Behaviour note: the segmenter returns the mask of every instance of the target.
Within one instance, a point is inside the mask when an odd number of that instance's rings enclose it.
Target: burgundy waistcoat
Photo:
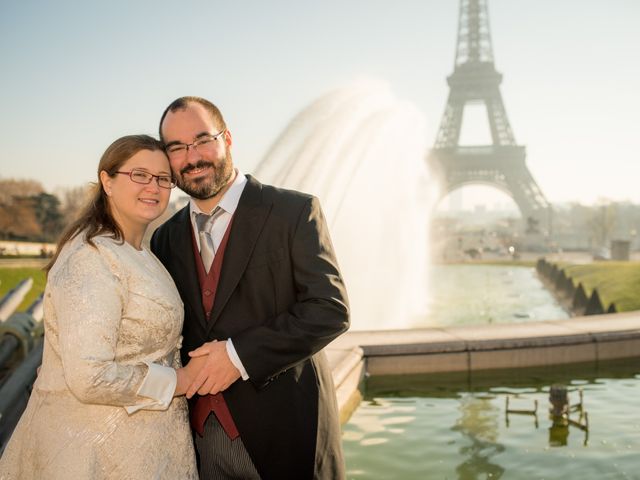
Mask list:
[[[233,219],[232,217],[216,253],[210,269],[207,275],[201,258],[195,237],[196,233],[192,230],[192,242],[201,292],[201,296],[206,318],[208,321],[212,311],[224,256]],[[239,433],[232,418],[222,393],[212,395],[208,394],[197,398],[191,409],[190,422],[193,429],[202,437],[204,430],[204,425],[210,413],[213,412],[221,425],[232,440],[238,437]]]

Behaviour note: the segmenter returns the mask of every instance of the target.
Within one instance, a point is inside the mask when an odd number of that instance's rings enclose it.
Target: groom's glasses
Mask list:
[[[224,129],[219,132],[214,134],[205,134],[190,144],[178,143],[172,143],[166,146],[165,150],[170,159],[177,160],[184,159],[187,155],[189,148],[194,148],[199,154],[207,153],[215,146],[215,142],[221,135],[225,133],[226,129]]]

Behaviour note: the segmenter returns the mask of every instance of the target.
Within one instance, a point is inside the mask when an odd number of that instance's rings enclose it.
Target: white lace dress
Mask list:
[[[81,234],[65,246],[48,277],[44,302],[45,339],[42,366],[26,409],[0,461],[0,479],[197,479],[197,472],[185,397],[171,398],[175,387],[175,368],[180,366],[179,353],[183,315],[183,305],[172,279],[158,260],[148,250],[138,251],[126,243],[120,244],[107,237],[95,237],[96,249],[85,243]]]

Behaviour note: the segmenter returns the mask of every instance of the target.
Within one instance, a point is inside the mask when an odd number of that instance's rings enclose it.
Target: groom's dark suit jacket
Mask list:
[[[237,381],[223,393],[246,448],[261,476],[266,479],[344,478],[344,472],[338,416],[331,376],[322,348],[348,328],[348,303],[344,284],[339,271],[326,224],[318,201],[315,197],[262,184],[249,176],[234,216],[210,321],[205,318],[192,244],[192,233],[188,205],[154,232],[151,243],[152,249],[173,277],[184,303],[183,362],[188,362],[187,352],[208,341],[231,339],[250,379]]]

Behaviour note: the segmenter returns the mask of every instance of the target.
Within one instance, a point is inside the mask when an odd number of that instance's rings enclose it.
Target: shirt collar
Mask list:
[[[226,212],[232,215],[235,213],[242,193],[247,182],[247,178],[237,167],[235,170],[236,176],[232,184],[220,200],[217,206]],[[196,204],[193,198],[190,198],[189,205],[190,203],[190,213],[191,217],[198,213],[204,213],[209,214],[213,212],[203,212]]]

